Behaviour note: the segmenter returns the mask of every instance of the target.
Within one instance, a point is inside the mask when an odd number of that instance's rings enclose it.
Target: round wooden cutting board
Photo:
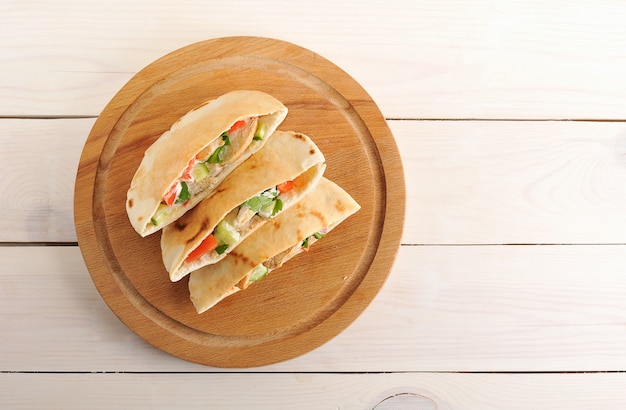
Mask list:
[[[318,347],[340,333],[365,309],[385,282],[399,248],[405,209],[404,175],[397,147],[385,120],[375,103],[356,81],[336,66],[313,52],[295,45],[272,39],[251,37],[229,37],[205,41],[182,48],[155,61],[132,78],[107,105],[91,131],[81,157],[75,189],[75,221],[79,245],[95,285],[114,313],[131,329],[154,346],[185,360],[217,367],[252,367],[270,364],[296,357]],[[161,260],[159,232],[143,239],[132,229],[125,210],[126,191],[146,149],[181,116],[201,103],[234,89],[252,89],[267,92],[282,101],[290,111],[279,129],[296,131],[310,136],[326,157],[327,165],[325,176],[342,187],[361,205],[361,209],[311,248],[310,252],[299,255],[258,283],[226,299],[205,313],[197,314],[190,300],[186,279],[172,284]]]

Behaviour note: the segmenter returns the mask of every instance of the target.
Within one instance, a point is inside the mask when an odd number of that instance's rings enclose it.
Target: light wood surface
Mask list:
[[[354,372],[432,371],[499,372],[618,371],[626,367],[623,347],[626,342],[623,326],[626,316],[623,299],[626,288],[621,267],[625,262],[622,246],[582,246],[402,246],[395,268],[381,292],[359,318],[345,331],[326,344],[302,357],[279,364],[253,369],[257,371]],[[0,247],[0,255],[9,269],[2,274],[3,290],[0,308],[6,330],[0,349],[4,370],[13,371],[215,371],[219,370],[184,362],[151,347],[124,326],[107,307],[93,285],[76,247]]]
[[[622,183],[626,170],[626,122],[534,121],[392,121],[388,122],[399,148],[406,181],[408,206],[402,240],[403,244],[540,244],[626,243],[626,238],[626,186]],[[24,186],[32,191],[32,195],[4,199],[11,212],[0,215],[0,239],[5,242],[25,241],[76,242],[72,221],[73,186],[82,148],[95,119],[12,119],[0,121],[0,132],[8,137],[1,141],[0,160],[7,165],[6,178],[0,179],[0,192],[10,192]],[[48,164],[46,174],[36,167],[26,167],[20,160],[26,154],[35,162]],[[52,157],[51,151],[69,159],[61,161]],[[33,152],[32,145],[42,148]]]
[[[270,375],[254,373],[234,374],[95,374],[84,375],[68,374],[0,374],[0,383],[16,394],[4,402],[12,408],[19,408],[24,402],[16,398],[33,394],[32,385],[41,386],[36,393],[50,408],[85,409],[107,409],[111,407],[165,409],[182,407],[196,409],[209,408],[244,408],[267,409],[285,408],[362,410],[367,409],[419,410],[476,408],[486,410],[542,408],[559,409],[620,409],[626,398],[626,393],[620,388],[626,381],[625,374],[462,374],[438,373],[347,374],[309,374],[295,373]],[[281,394],[276,394],[276,384],[280,385]],[[78,385],[84,394],[75,394]],[[67,401],[68,394],[76,399]]]
[[[0,3],[0,161],[4,175],[0,182],[0,257],[4,262],[0,274],[0,408],[169,408],[174,407],[205,408],[208,401],[218,407],[374,409],[412,404],[424,409],[625,408],[626,278],[625,241],[626,67],[626,4],[620,1],[425,1],[319,2],[307,4],[269,0],[259,15],[258,3],[236,0],[227,3],[208,1],[41,1]],[[100,112],[126,82],[149,63],[176,49],[202,40],[233,35],[268,36],[306,47],[339,66],[362,85],[382,111],[398,145],[406,178],[407,210],[401,248],[386,284],[361,316],[342,333],[310,353],[282,363],[237,372],[187,363],[150,346],[126,327],[107,306],[95,288],[76,244],[72,208],[75,177],[82,147]]]

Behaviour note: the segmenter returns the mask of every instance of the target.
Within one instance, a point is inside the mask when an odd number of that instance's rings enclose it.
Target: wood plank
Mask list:
[[[4,173],[4,178],[0,179],[0,191],[3,211],[0,216],[0,242],[51,242],[76,241],[73,218],[73,202],[74,182],[83,145],[95,120],[91,119],[70,120],[64,119],[31,120],[15,119],[2,119],[0,123],[0,160]]]
[[[227,2],[218,7],[200,0],[187,0],[174,4],[168,1],[111,1],[105,2],[70,0],[59,2],[37,1],[0,4],[0,55],[11,55],[0,67],[0,115],[97,115],[120,87],[136,72],[155,59],[182,46],[206,39],[234,35],[256,35],[286,40],[310,49],[331,60],[357,79],[371,94],[389,118],[584,118],[623,119],[626,106],[626,84],[622,79],[626,66],[626,27],[623,23],[626,4],[613,0],[588,2],[544,1],[510,1],[505,4],[494,0],[477,0],[470,3],[459,0],[434,2],[425,0],[402,3],[375,1],[354,6],[323,0],[305,8],[300,4],[271,0],[264,3],[264,16],[261,20],[246,2]]]
[[[401,153],[406,179],[407,209],[403,243],[412,244],[602,243],[626,243],[626,183],[626,122],[490,121],[388,121]],[[0,241],[76,241],[72,215],[73,193],[76,169],[83,145],[94,119],[34,120],[0,120],[0,160],[5,166],[5,177],[0,182],[0,192],[24,192],[28,195],[4,195],[0,220]],[[30,163],[47,164],[44,172]]]
[[[391,122],[402,157],[407,185],[407,215],[403,243],[434,244],[589,243],[626,243],[626,123],[570,122],[486,122],[480,121],[430,122]]]
[[[364,374],[125,374],[19,374],[0,374],[0,407],[14,409],[31,408],[98,409],[103,408],[198,409],[207,407],[225,409],[253,408],[258,409],[292,408],[307,409],[403,409],[422,410],[445,409],[514,409],[547,408],[587,409],[591,408],[620,409],[626,405],[626,373],[560,374],[455,374],[436,373]]]
[[[626,344],[626,301],[623,296],[626,290],[624,245],[606,246],[406,246],[401,248],[398,259],[386,284],[363,314],[342,333],[323,346],[299,358],[256,370],[272,372],[294,371],[298,372],[491,371],[537,372],[552,371],[625,371],[626,362],[622,347]],[[77,247],[0,247],[0,256],[5,267],[0,273],[0,315],[3,331],[0,341],[0,371],[216,371],[177,359],[150,346],[125,327],[106,306],[92,284]]]

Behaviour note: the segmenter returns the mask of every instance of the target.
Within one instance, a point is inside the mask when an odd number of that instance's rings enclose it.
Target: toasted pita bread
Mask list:
[[[262,147],[287,115],[287,109],[280,101],[265,93],[257,91],[239,90],[225,94],[190,111],[178,120],[147,149],[127,192],[126,210],[133,228],[144,237],[161,229],[177,219],[208,195],[239,165]],[[196,173],[195,164],[204,162],[206,173]],[[178,200],[174,203],[166,204],[165,197]],[[227,138],[222,135],[230,129],[231,135]],[[189,192],[189,199],[185,200],[183,191]],[[255,138],[256,133],[263,134],[262,138]],[[235,125],[240,127],[235,131]]]
[[[316,239],[315,233],[327,233],[361,208],[349,194],[337,185],[323,177],[318,184],[299,202],[254,232],[233,251],[218,263],[203,267],[191,273],[188,284],[191,300],[198,313],[204,312],[228,296],[246,288],[252,282],[258,281],[260,277],[254,277],[253,272],[263,264],[265,275],[302,251],[304,241],[309,247]]]
[[[161,247],[163,261],[172,281],[178,281],[192,271],[217,262],[223,258],[249,235],[273,217],[280,213],[274,213],[278,200],[283,211],[296,203],[320,181],[326,167],[324,156],[309,137],[301,133],[277,131],[260,151],[253,155],[235,170],[222,182],[213,195],[205,199],[178,220],[164,228],[161,237]],[[287,192],[279,192],[276,186],[290,181],[291,189]],[[218,248],[205,251],[205,239]],[[262,210],[260,205],[262,199],[265,204]]]

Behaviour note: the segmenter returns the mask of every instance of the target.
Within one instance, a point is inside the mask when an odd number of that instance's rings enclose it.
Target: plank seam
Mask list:
[[[475,122],[600,122],[615,123],[626,122],[626,119],[621,119],[617,118],[609,119],[577,118],[540,118],[536,119],[528,118],[482,118],[478,117],[456,118],[440,118],[434,117],[430,118],[428,117],[424,118],[416,117],[385,117],[386,121],[417,121],[426,122],[430,121],[435,122],[441,122],[445,121],[452,122],[463,122],[465,121],[470,122],[474,121]]]
[[[110,371],[106,370],[98,371],[76,371],[64,370],[48,371],[26,370],[0,370],[0,374],[136,374],[140,375],[145,374],[220,374],[259,375],[270,375],[275,374],[279,375],[300,374],[339,375],[355,375],[370,374],[374,375],[387,374],[466,374],[470,375],[479,374],[514,374],[523,375],[546,374],[619,374],[626,373],[626,370],[594,370],[574,371],[570,370],[558,371],[437,371],[433,370],[413,371],[218,371],[220,370],[212,371]]]

